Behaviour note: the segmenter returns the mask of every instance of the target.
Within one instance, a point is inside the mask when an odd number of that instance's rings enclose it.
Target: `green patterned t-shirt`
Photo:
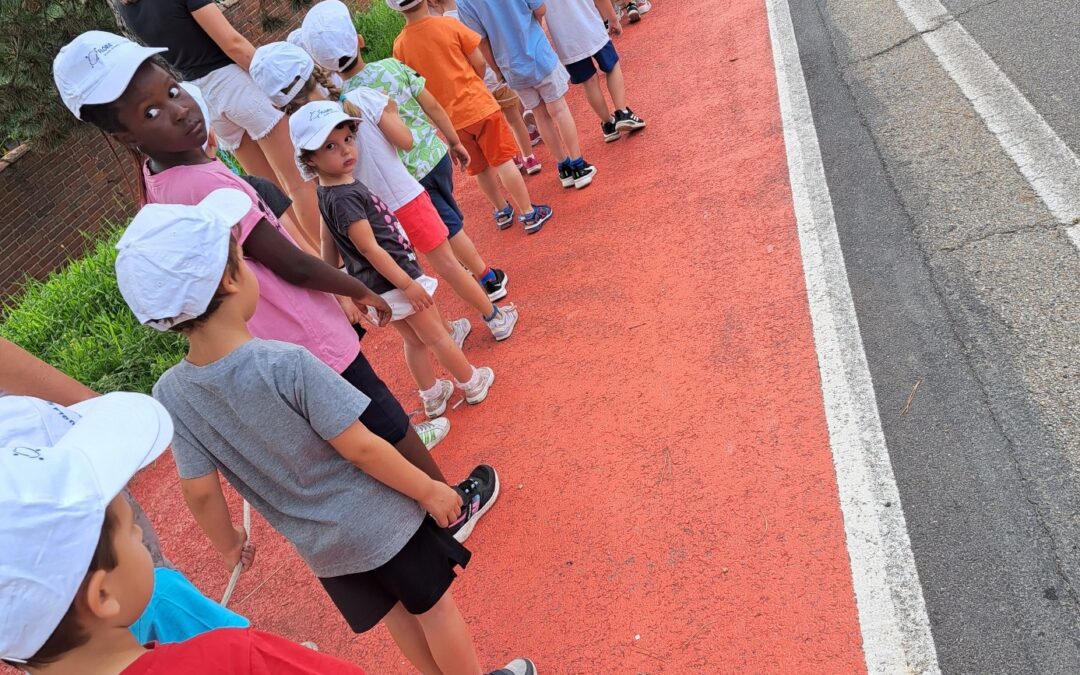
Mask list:
[[[412,133],[414,143],[411,151],[398,150],[399,157],[412,176],[418,180],[422,179],[441,161],[448,151],[446,144],[438,137],[434,128],[416,98],[424,89],[425,79],[403,63],[392,57],[367,64],[364,68],[345,83],[343,95],[360,86],[383,92],[396,102],[401,118]]]

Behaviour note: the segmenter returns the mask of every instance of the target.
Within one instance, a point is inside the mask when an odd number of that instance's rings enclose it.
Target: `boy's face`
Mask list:
[[[132,625],[143,613],[150,600],[154,585],[153,563],[148,550],[143,543],[142,529],[135,524],[133,511],[121,493],[109,504],[108,511],[115,523],[113,530],[113,545],[118,565],[107,573],[109,593],[118,601],[120,610],[115,619],[115,623],[126,627]]]
[[[170,74],[148,60],[136,72],[124,93],[117,101],[117,118],[126,131],[118,132],[117,136],[122,142],[135,144],[146,154],[152,157],[163,154],[175,154],[201,147],[207,140],[207,124],[195,99],[182,88]]]
[[[320,148],[312,153],[311,160],[318,172],[333,176],[351,175],[356,164],[357,159],[356,138],[355,133],[348,123],[344,123],[333,130]]]

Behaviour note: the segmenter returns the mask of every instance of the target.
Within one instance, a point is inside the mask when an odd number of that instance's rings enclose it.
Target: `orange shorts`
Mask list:
[[[427,192],[425,191],[414,199],[401,207],[394,213],[416,251],[422,254],[427,254],[436,248],[448,239],[448,229],[435,208]]]
[[[466,172],[474,177],[489,167],[496,167],[512,160],[519,151],[509,126],[500,110],[476,123],[457,130],[462,143],[469,152],[471,160]]]

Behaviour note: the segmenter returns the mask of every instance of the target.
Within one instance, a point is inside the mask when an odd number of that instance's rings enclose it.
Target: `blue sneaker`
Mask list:
[[[512,205],[508,203],[504,208],[494,211],[493,214],[496,224],[499,230],[504,230],[510,227],[514,221],[515,211]]]
[[[535,204],[532,212],[519,217],[527,234],[537,233],[552,216],[553,212],[550,206],[539,204]]]

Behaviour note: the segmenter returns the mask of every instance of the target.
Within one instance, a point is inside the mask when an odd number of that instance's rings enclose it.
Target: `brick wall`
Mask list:
[[[134,205],[129,180],[133,169],[125,154],[121,153],[121,164],[116,160],[98,131],[83,124],[60,150],[49,153],[29,151],[8,164],[0,161],[0,303],[17,291],[25,276],[41,279],[88,248],[88,238],[82,233],[95,234],[106,220],[122,222],[132,215]],[[263,32],[259,0],[236,0],[225,11],[233,25],[256,45],[281,39],[299,24],[303,13],[294,10],[289,0],[264,0],[262,5],[269,14],[283,20],[284,26],[269,33]]]

